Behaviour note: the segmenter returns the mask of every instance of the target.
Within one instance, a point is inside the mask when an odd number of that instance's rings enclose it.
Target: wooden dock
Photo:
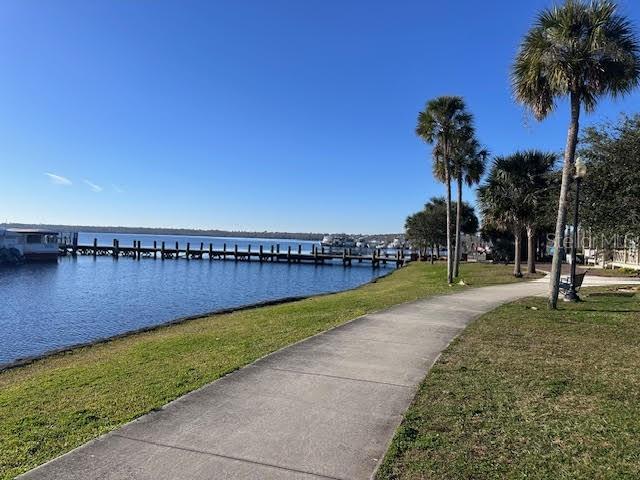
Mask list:
[[[362,263],[369,263],[375,268],[388,263],[401,267],[411,261],[411,256],[407,257],[403,250],[398,249],[394,255],[379,249],[375,249],[369,254],[354,252],[350,249],[345,249],[341,252],[326,251],[323,247],[312,246],[312,252],[303,252],[301,244],[294,250],[289,245],[285,251],[281,251],[279,244],[272,245],[266,250],[261,244],[256,251],[249,245],[246,250],[240,250],[235,243],[230,249],[226,243],[222,244],[222,249],[216,249],[212,243],[193,246],[188,242],[185,248],[180,248],[179,243],[168,245],[154,241],[152,246],[142,246],[140,241],[134,240],[132,245],[124,246],[115,238],[111,245],[99,245],[96,238],[92,245],[60,244],[60,255],[77,255],[123,257],[129,257],[134,259],[149,258],[164,260],[218,260],[266,262],[307,263],[319,265],[340,263],[344,266],[351,266],[353,262]]]

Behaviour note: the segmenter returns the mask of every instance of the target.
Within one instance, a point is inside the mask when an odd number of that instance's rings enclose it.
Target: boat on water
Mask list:
[[[402,243],[398,238],[394,238],[392,242],[390,242],[387,246],[387,248],[393,248],[395,249],[400,248],[402,247]]]
[[[324,247],[337,248],[351,248],[356,246],[356,241],[352,238],[347,236],[335,235],[325,235],[322,240],[320,244]]]
[[[7,229],[0,229],[0,263],[19,263],[23,261],[47,261],[56,260],[59,254],[58,233],[50,230],[40,229],[26,229],[11,228]]]
[[[330,246],[332,245],[334,240],[332,235],[326,235],[322,238],[321,243],[321,245],[324,246]]]

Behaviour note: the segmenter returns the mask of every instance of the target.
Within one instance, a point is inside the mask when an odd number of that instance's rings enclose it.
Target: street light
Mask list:
[[[577,293],[575,285],[576,269],[576,257],[578,238],[578,226],[579,204],[580,182],[586,176],[587,168],[581,157],[578,157],[575,162],[575,171],[574,178],[576,182],[575,204],[573,228],[573,241],[571,257],[571,263],[570,286],[565,295],[565,301],[579,301],[580,299]]]

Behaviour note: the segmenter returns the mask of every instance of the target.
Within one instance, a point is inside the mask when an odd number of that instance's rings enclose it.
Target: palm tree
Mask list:
[[[441,172],[436,177],[446,185],[447,227],[447,283],[453,283],[453,264],[451,230],[451,164],[452,146],[460,136],[467,135],[472,123],[472,116],[466,112],[465,103],[461,97],[453,96],[441,96],[427,102],[425,110],[419,113],[417,121],[416,134],[426,142],[435,145],[434,152],[435,159],[434,164],[434,172]]]
[[[536,273],[535,263],[537,228],[544,220],[546,195],[549,190],[553,188],[554,181],[552,176],[556,158],[555,153],[544,152],[537,150],[529,150],[522,152],[517,152],[514,156],[528,174],[521,179],[521,188],[529,193],[526,198],[527,208],[525,219],[525,227],[527,235],[527,270],[528,274]]]
[[[485,169],[486,160],[489,154],[487,150],[482,148],[476,138],[473,135],[466,138],[460,138],[454,147],[454,154],[452,157],[452,170],[457,182],[457,200],[455,234],[455,248],[453,274],[454,278],[459,276],[459,265],[462,253],[461,242],[462,198],[462,192],[463,182],[469,187],[480,182],[481,177],[484,173]],[[473,133],[471,130],[466,133]]]
[[[615,97],[629,93],[640,82],[640,47],[629,20],[617,13],[615,4],[606,0],[595,0],[588,2],[581,0],[566,0],[564,4],[543,10],[538,16],[534,25],[525,36],[513,66],[512,75],[513,90],[518,101],[531,109],[537,119],[542,120],[554,109],[556,100],[565,97],[569,98],[571,116],[564,155],[561,185],[556,226],[549,301],[550,308],[557,308],[561,262],[560,253],[564,238],[569,184],[574,163],[579,127],[580,112],[582,107],[588,112],[594,110],[600,97],[608,94]]]
[[[478,198],[480,210],[485,224],[490,224],[500,230],[509,231],[514,235],[514,276],[521,277],[521,243],[522,233],[525,227],[528,205],[525,191],[521,189],[522,180],[527,174],[526,170],[515,156],[501,157],[495,158],[488,176],[483,185],[478,188]]]
[[[526,230],[528,238],[528,273],[535,273],[535,242],[536,228],[541,219],[543,211],[544,195],[549,189],[552,182],[551,175],[555,161],[555,154],[534,150],[513,153],[509,156],[496,158],[484,185],[479,188],[478,195],[480,206],[485,222],[499,229],[511,231],[515,238],[515,258],[514,275],[521,276],[521,234]]]

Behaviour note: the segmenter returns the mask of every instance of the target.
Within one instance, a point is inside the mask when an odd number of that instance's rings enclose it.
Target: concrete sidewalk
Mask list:
[[[418,386],[440,353],[471,320],[503,303],[521,297],[546,293],[548,280],[466,290],[452,295],[434,297],[398,306],[359,318],[346,324],[283,349],[179,399],[24,475],[23,479],[151,479],[368,479],[373,474]],[[592,276],[584,285],[599,281]],[[606,284],[616,282],[607,277]]]

